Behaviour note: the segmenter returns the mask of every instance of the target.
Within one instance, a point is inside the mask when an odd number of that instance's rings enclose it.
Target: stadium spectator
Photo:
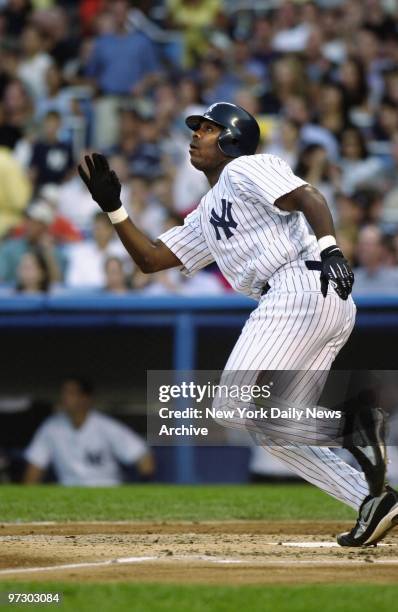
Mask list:
[[[279,55],[272,47],[273,25],[273,17],[271,13],[266,16],[261,14],[254,20],[251,41],[251,45],[253,57],[260,61],[266,70],[265,83],[269,86],[269,70],[271,65]]]
[[[129,4],[127,0],[115,0],[108,5],[108,11],[112,19],[112,32],[98,36],[95,41],[93,50],[86,71],[87,76],[92,78],[102,95],[123,95],[144,93],[156,80],[160,67],[154,47],[150,40],[140,33],[129,29],[128,16]]]
[[[36,249],[27,252],[23,254],[19,262],[17,270],[17,278],[16,291],[19,293],[29,294],[46,293],[50,288],[50,271],[45,257],[41,251]]]
[[[285,160],[291,167],[295,168],[298,162],[300,147],[300,127],[298,123],[287,118],[280,123],[272,141],[264,147],[264,152],[278,156]]]
[[[31,185],[28,178],[20,164],[15,158],[12,151],[12,147],[14,143],[14,135],[8,130],[0,127],[0,239],[5,237],[8,231],[20,221],[28,203],[31,193]]]
[[[46,94],[46,89],[45,76],[48,69],[52,62],[50,55],[45,52],[45,41],[42,34],[35,25],[29,24],[24,29],[21,36],[22,52],[22,60],[19,65],[18,70],[18,75],[27,88],[30,94],[36,101],[42,99]]]
[[[327,82],[320,88],[317,115],[317,120],[318,124],[327,130],[339,141],[343,132],[349,124],[348,113],[348,108],[344,90],[342,86],[332,82]]]
[[[382,161],[377,157],[369,156],[365,140],[360,130],[354,127],[351,127],[344,130],[341,136],[341,186],[342,191],[348,194],[352,194],[357,189],[367,185],[371,185],[374,180],[381,171],[383,166]]]
[[[178,85],[178,99],[180,104],[181,110],[181,114],[184,115],[187,108],[193,106],[204,105],[201,92],[201,88],[198,80],[194,78],[188,74],[184,74],[180,79]]]
[[[304,59],[306,74],[315,92],[318,90],[318,85],[326,78],[330,71],[331,67],[331,61],[325,56],[323,44],[324,40],[323,33],[318,25],[314,25],[311,29],[307,39],[304,51],[302,55]]]
[[[163,80],[158,84],[154,90],[154,107],[153,114],[156,119],[156,123],[161,134],[163,135],[173,128],[173,125],[176,119],[176,114],[178,110],[178,102],[175,87],[170,82]]]
[[[391,135],[391,162],[390,167],[385,170],[382,183],[384,188],[382,219],[385,223],[395,224],[393,225],[398,228],[398,130]]]
[[[4,94],[5,89],[11,80],[16,78],[17,69],[19,60],[19,55],[17,51],[13,45],[7,44],[3,42],[0,47],[1,51],[0,56],[0,99],[2,99]],[[0,16],[0,33],[1,31],[1,14]]]
[[[218,12],[221,8],[221,4],[220,0],[166,0],[166,4],[168,11],[168,16],[172,27],[180,29],[184,37],[184,65],[189,68],[196,64],[199,58],[204,56],[208,47],[208,38],[213,30]]]
[[[398,102],[398,69],[395,64],[395,67],[385,71],[384,74],[384,88],[383,92],[386,100],[387,100],[392,104],[396,106]]]
[[[333,216],[336,219],[335,200],[334,195],[338,176],[336,168],[330,162],[328,158],[326,149],[318,144],[311,144],[303,148],[300,154],[296,168],[296,174],[308,182],[317,187],[327,200]]]
[[[41,482],[47,469],[53,467],[58,482],[63,485],[96,486],[119,485],[123,480],[120,464],[130,466],[135,465],[140,476],[146,480],[154,474],[154,460],[144,440],[129,428],[116,420],[95,410],[94,406],[94,391],[91,383],[79,377],[72,377],[65,380],[61,386],[59,407],[57,412],[42,423],[25,452],[27,466],[24,478],[24,484],[35,484]]]
[[[110,293],[122,295],[127,293],[130,289],[128,279],[124,269],[123,261],[117,257],[109,257],[105,262],[105,276],[106,280],[104,288],[105,291]]]
[[[160,197],[154,197],[157,189],[159,194],[162,179],[159,177],[153,182],[145,176],[133,176],[131,180],[131,191],[130,202],[128,208],[140,228],[155,239],[163,231],[163,225],[168,212],[158,198]],[[159,196],[163,198],[163,193]]]
[[[77,228],[82,234],[86,236],[90,234],[93,219],[98,210],[89,193],[87,195],[87,190],[83,191],[80,178],[78,177],[76,168],[74,168],[71,176],[58,186],[58,213],[65,218]]]
[[[79,241],[83,239],[83,235],[73,224],[69,219],[59,214],[59,186],[54,184],[49,183],[42,186],[39,192],[39,198],[51,206],[54,213],[54,220],[50,228],[50,232],[57,243],[67,243]]]
[[[66,84],[63,78],[63,74],[61,70],[56,64],[52,64],[48,68],[45,74],[46,94],[36,105],[36,117],[40,122],[50,111],[58,113],[62,122],[65,122],[65,120],[72,111],[72,106],[71,95],[65,89]]]
[[[238,105],[244,108],[254,116],[257,116],[260,123],[261,124],[264,119],[264,115],[260,114],[260,103],[259,96],[255,94],[256,89],[247,88],[243,88],[237,90],[235,94],[233,102]],[[260,125],[260,130],[262,129],[262,125]]]
[[[68,66],[68,64],[74,60],[78,52],[80,40],[75,29],[71,25],[69,14],[63,7],[55,5],[59,2],[45,10],[39,11],[34,14],[35,22],[45,34],[47,39],[47,45],[51,58],[55,61],[57,66],[62,69]]]
[[[230,69],[238,78],[242,87],[260,87],[266,76],[266,70],[263,64],[252,55],[250,46],[248,41],[241,39],[234,41],[232,49],[228,54],[230,65]]]
[[[49,232],[55,243],[61,245],[65,243],[74,242],[82,240],[83,236],[79,230],[66,218],[59,214],[58,210],[59,192],[59,186],[54,184],[45,184],[40,188],[38,195],[37,200],[45,203],[51,209],[52,213],[53,221],[49,227]],[[24,236],[26,232],[26,223],[22,222],[13,228],[9,237],[16,238]]]
[[[357,253],[358,266],[355,270],[355,275],[354,294],[380,294],[382,295],[386,293],[398,295],[398,268],[387,265],[390,263],[386,256],[386,252],[383,240],[383,236],[380,228],[375,225],[367,225],[360,230],[358,238]]]
[[[353,199],[360,205],[362,214],[360,224],[361,226],[369,224],[380,224],[383,210],[383,204],[382,193],[376,186],[367,186],[356,191],[352,195]]]
[[[17,281],[17,271],[21,259],[26,252],[35,251],[39,251],[45,259],[49,272],[49,277],[51,282],[60,282],[62,278],[64,267],[64,257],[61,248],[54,244],[54,240],[50,233],[50,227],[54,220],[54,212],[51,206],[46,202],[37,200],[28,207],[25,217],[24,232],[22,236],[18,238],[9,238],[0,244],[0,281],[9,284],[15,285]]]
[[[142,116],[140,121],[138,134],[139,138],[136,149],[129,165],[129,169],[130,173],[152,179],[161,174],[163,174],[166,163],[163,152],[161,138],[159,134],[159,129],[155,117],[151,115],[146,116]]]
[[[261,110],[266,114],[277,114],[281,112],[288,101],[292,96],[307,97],[308,80],[305,76],[305,70],[303,62],[298,58],[291,56],[283,56],[278,58],[271,64],[271,81],[270,86],[261,97]]]
[[[121,106],[119,109],[118,132],[118,138],[115,144],[109,149],[108,153],[112,155],[119,155],[124,157],[128,163],[132,162],[136,152],[139,140],[139,130],[140,120],[138,112],[134,108],[127,106]]]
[[[340,66],[337,75],[338,82],[343,86],[344,90],[345,103],[350,111],[350,119],[356,125],[355,114],[360,112],[370,114],[369,95],[369,90],[366,78],[366,73],[362,63],[356,56],[351,56],[346,58],[344,62]]]
[[[232,101],[237,90],[242,84],[240,80],[233,74],[229,72],[221,59],[208,57],[202,60],[200,64],[199,75],[201,90],[201,96],[206,106],[208,106],[220,100]]]
[[[369,90],[370,104],[378,104],[382,95],[384,86],[383,79],[383,70],[389,67],[388,63],[382,58],[382,42],[371,28],[367,28],[364,21],[356,30],[353,37],[353,41],[356,55],[364,66],[367,76],[367,83]]]
[[[70,145],[60,141],[58,134],[61,126],[61,119],[59,113],[55,111],[49,111],[44,118],[42,127],[43,131],[42,138],[33,144],[31,161],[30,162],[30,172],[31,178],[37,188],[47,183],[60,183],[66,179],[74,164],[73,155]]]
[[[4,90],[2,98],[3,111],[8,125],[15,127],[22,131],[27,130],[31,125],[34,113],[34,102],[29,94],[27,89],[21,80],[13,77],[7,84]]]
[[[105,262],[108,257],[112,255],[126,259],[126,255],[120,242],[115,239],[115,233],[111,223],[106,214],[100,212],[95,215],[92,230],[92,237],[83,241],[68,246],[66,253],[66,262],[65,283],[68,288],[101,288],[105,286]]]
[[[277,12],[275,24],[276,28],[272,43],[274,50],[283,53],[296,53],[301,52],[305,49],[311,30],[310,23],[300,20],[300,16],[297,4],[290,2],[282,3]]]

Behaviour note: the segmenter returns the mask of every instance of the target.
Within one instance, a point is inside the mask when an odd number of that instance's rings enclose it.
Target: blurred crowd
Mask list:
[[[0,281],[2,293],[34,293],[88,289],[122,294],[133,291],[150,295],[177,293],[187,295],[217,294],[230,290],[214,265],[189,280],[174,270],[146,276],[136,269],[117,240],[107,217],[99,212],[76,172],[76,166],[86,152],[103,151],[122,182],[122,201],[137,225],[154,238],[174,225],[196,206],[208,187],[205,177],[190,165],[188,151],[190,135],[183,118],[221,100],[238,103],[256,116],[262,129],[259,152],[280,155],[304,179],[316,186],[325,195],[333,215],[340,245],[356,270],[356,293],[398,293],[398,4],[395,0],[156,0],[152,1],[102,0],[0,0]]]

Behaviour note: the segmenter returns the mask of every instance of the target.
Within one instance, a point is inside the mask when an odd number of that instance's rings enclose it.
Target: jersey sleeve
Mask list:
[[[201,228],[199,207],[185,217],[183,226],[175,226],[162,234],[157,238],[162,242],[179,258],[183,265],[180,270],[187,276],[191,276],[196,272],[214,261],[214,258],[210,251],[205,239]]]
[[[277,199],[289,193],[297,188],[307,184],[308,183],[295,175],[290,167],[284,160],[277,156],[265,154],[261,155],[247,156],[239,158],[232,164],[228,168],[228,176],[234,190],[241,199],[250,201],[250,199],[263,204],[272,209],[279,214],[286,215],[290,213],[279,208],[275,205]]]
[[[24,456],[25,460],[39,468],[44,469],[48,467],[52,459],[52,445],[50,428],[45,421],[38,429],[29,445],[24,452]]]
[[[149,452],[148,447],[142,437],[123,424],[113,420],[109,421],[106,426],[107,435],[111,446],[114,457],[123,464],[134,464]]]

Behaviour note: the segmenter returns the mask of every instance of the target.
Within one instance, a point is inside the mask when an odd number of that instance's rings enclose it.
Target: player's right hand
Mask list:
[[[348,262],[341,251],[335,244],[321,251],[322,270],[321,271],[321,293],[326,298],[329,282],[337,294],[343,300],[347,300],[351,293],[354,280],[354,275]]]
[[[78,171],[81,178],[86,185],[91,194],[92,198],[96,201],[104,212],[108,213],[119,209],[122,205],[120,200],[121,186],[120,182],[115,172],[111,170],[105,157],[100,154],[94,153],[91,157],[88,155],[84,157],[88,171],[88,174],[80,163],[78,167]]]

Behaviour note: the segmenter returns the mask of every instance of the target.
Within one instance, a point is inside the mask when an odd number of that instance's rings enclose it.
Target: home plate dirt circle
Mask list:
[[[394,531],[378,546],[357,549],[341,548],[335,542],[335,535],[351,526],[347,523],[311,521],[226,521],[219,522],[88,522],[0,524],[0,580],[99,582],[109,581],[222,584],[242,584],[363,583],[396,583],[398,579],[398,529]]]

